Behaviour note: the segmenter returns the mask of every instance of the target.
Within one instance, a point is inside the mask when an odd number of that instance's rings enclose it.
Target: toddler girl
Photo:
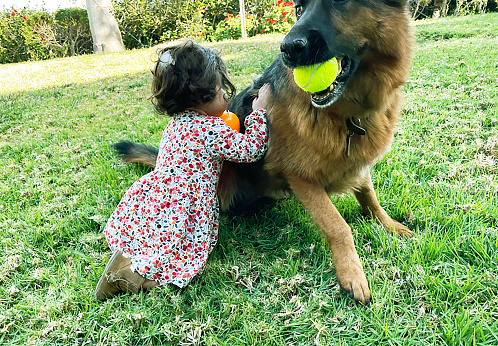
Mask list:
[[[236,89],[228,77],[224,62],[214,51],[187,40],[161,50],[153,74],[152,89],[154,106],[159,113],[173,115],[162,136],[155,170],[142,177],[127,191],[108,221],[104,231],[108,243],[113,253],[96,287],[95,298],[102,300],[121,292],[137,293],[141,290],[170,283],[180,287],[187,285],[196,274],[202,272],[208,256],[217,242],[219,215],[216,188],[223,161],[254,162],[263,156],[267,146],[266,106],[269,90],[268,84],[261,88],[258,96],[253,103],[253,113],[246,117],[244,135],[232,130],[219,117],[227,107],[229,97],[234,95]]]

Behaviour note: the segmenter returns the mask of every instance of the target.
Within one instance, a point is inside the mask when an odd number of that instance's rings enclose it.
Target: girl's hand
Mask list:
[[[271,92],[269,84],[265,83],[259,90],[258,97],[253,100],[252,107],[253,111],[259,109],[266,109],[269,96],[270,96]]]

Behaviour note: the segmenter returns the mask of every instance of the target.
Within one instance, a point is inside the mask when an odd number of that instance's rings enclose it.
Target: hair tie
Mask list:
[[[175,65],[175,61],[172,56],[170,52],[169,51],[164,53],[159,57],[159,63],[163,69],[171,65]]]

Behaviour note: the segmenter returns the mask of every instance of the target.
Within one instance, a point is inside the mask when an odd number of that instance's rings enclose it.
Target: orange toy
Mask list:
[[[233,113],[229,111],[225,111],[220,117],[229,127],[238,132],[240,132],[240,122],[237,116]]]

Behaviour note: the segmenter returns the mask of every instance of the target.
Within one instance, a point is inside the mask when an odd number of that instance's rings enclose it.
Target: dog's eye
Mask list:
[[[295,13],[296,17],[300,17],[302,14],[302,6],[298,5],[297,5],[295,7]]]

